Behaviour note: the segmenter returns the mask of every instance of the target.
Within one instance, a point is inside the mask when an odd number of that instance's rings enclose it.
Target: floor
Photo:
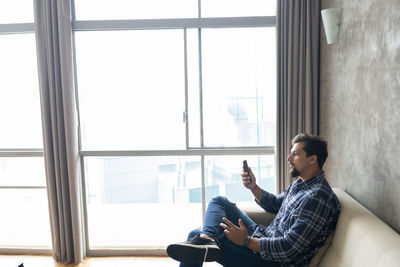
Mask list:
[[[0,267],[18,267],[22,262],[25,267],[114,267],[112,266],[121,267],[137,267],[141,266],[152,267],[178,267],[179,263],[168,257],[88,257],[80,264],[66,264],[55,262],[51,256],[41,256],[19,255],[0,255]],[[203,267],[215,267],[222,266],[214,262],[210,263],[205,263]]]

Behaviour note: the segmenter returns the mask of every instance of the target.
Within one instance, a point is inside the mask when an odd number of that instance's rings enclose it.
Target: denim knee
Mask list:
[[[220,204],[224,204],[231,203],[231,204],[233,203],[229,201],[227,197],[223,196],[215,196],[217,197],[213,197],[210,202],[210,203],[213,202]]]

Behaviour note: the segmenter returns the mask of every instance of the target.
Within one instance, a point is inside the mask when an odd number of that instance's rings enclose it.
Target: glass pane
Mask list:
[[[33,8],[33,0],[0,0],[0,24],[17,23],[34,23]]]
[[[254,197],[251,192],[251,191],[244,187],[242,183],[241,177],[243,162],[244,158],[255,175],[257,184],[263,189],[269,191],[267,192],[275,193],[275,180],[274,157],[273,155],[251,156],[245,155],[247,156],[209,156],[205,157],[206,175],[206,202],[209,202],[211,198],[220,195],[227,196],[232,202],[239,203],[244,202],[242,203],[254,202]]]
[[[169,244],[173,240],[185,240],[189,231],[202,225],[201,203],[197,201],[201,184],[201,170],[200,157],[91,157],[85,159],[85,168],[87,204],[88,215],[89,243],[90,248],[113,247],[128,247],[161,246]],[[162,227],[154,227],[162,224]]]
[[[201,17],[230,17],[253,16],[275,16],[276,12],[276,0],[201,0]]]
[[[80,112],[82,127],[82,143],[84,149],[98,150],[141,149],[181,149],[185,147],[185,125],[183,121],[183,113],[185,109],[184,47],[183,30],[150,30],[149,31],[83,32],[76,32],[76,50],[77,72]]]
[[[75,11],[77,20],[100,20],[123,19],[144,19],[167,18],[191,18],[198,17],[197,0],[120,0],[75,0]]]
[[[34,34],[15,34],[13,35],[0,35],[0,71],[1,75],[0,84],[0,119],[0,125],[2,125],[0,133],[0,148],[42,148],[41,116],[40,113],[40,99],[38,81],[35,38]]]
[[[0,212],[2,216],[0,222],[0,247],[8,247],[25,248],[29,247],[51,249],[51,238],[48,208],[47,194],[46,189],[0,189]]]
[[[37,157],[21,158],[14,157],[10,158],[0,158],[0,186],[46,186],[44,160],[42,157]]]
[[[202,31],[203,86],[204,138],[205,145],[218,147],[233,146],[275,146],[276,78],[275,28],[242,28],[240,29],[206,29]]]

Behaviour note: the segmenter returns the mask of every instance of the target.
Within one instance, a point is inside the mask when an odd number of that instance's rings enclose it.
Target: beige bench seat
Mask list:
[[[325,267],[400,267],[400,235],[359,203],[343,190],[338,188],[333,189],[339,200],[341,205],[341,212],[335,233],[331,244],[325,252],[320,251],[316,254],[322,258],[318,266]],[[245,208],[246,213],[258,223],[267,225],[273,220],[274,215],[264,211],[258,207],[253,208]],[[314,259],[313,264],[316,264]]]

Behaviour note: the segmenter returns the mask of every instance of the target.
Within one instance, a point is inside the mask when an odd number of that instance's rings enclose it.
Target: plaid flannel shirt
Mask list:
[[[250,230],[253,232],[252,237],[260,238],[260,256],[266,260],[271,260],[279,263],[283,266],[307,266],[312,257],[323,244],[327,238],[335,229],[340,211],[340,206],[339,201],[326,180],[323,171],[320,175],[315,176],[304,182],[300,179],[293,182],[286,191],[276,196],[264,191],[262,201],[258,204],[265,210],[272,213],[277,213],[276,217],[268,227],[262,225],[258,225]]]

